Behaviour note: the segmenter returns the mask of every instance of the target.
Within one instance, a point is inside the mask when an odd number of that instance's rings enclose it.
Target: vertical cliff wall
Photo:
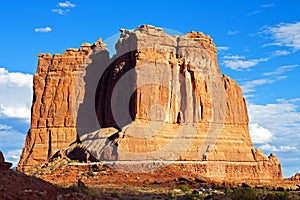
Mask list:
[[[78,136],[76,128],[76,119],[80,104],[88,93],[85,89],[85,85],[92,81],[94,81],[96,86],[98,80],[94,80],[85,81],[84,78],[87,73],[99,73],[99,69],[95,68],[90,72],[86,72],[86,67],[92,62],[89,57],[93,51],[97,53],[101,60],[108,61],[109,55],[104,44],[99,39],[95,44],[91,45],[87,43],[83,43],[79,49],[71,48],[62,54],[57,54],[52,56],[49,54],[39,54],[38,66],[33,81],[34,81],[33,88],[34,92],[31,116],[31,125],[26,137],[26,141],[23,150],[19,164],[19,168],[43,163],[49,159],[59,150],[68,146],[77,140]]]
[[[34,79],[34,98],[33,102],[31,127],[27,135],[26,142],[19,165],[19,169],[24,169],[29,166],[45,162],[61,149],[66,148],[72,143],[80,141],[95,158],[102,161],[168,161],[177,162],[186,165],[189,170],[195,170],[208,177],[219,179],[259,179],[270,180],[282,178],[280,162],[274,155],[267,157],[253,147],[248,129],[248,117],[246,103],[241,90],[235,81],[221,73],[217,63],[217,51],[215,45],[210,37],[199,32],[192,32],[179,36],[172,36],[165,33],[162,29],[147,25],[143,25],[134,30],[121,30],[121,34],[116,46],[116,55],[110,59],[105,44],[100,40],[93,44],[83,43],[80,49],[69,49],[61,55],[40,54],[38,67]]]

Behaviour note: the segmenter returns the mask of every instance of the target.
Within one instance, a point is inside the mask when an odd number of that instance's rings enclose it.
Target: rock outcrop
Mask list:
[[[0,150],[0,170],[7,170],[11,168],[12,164],[13,163],[5,162],[5,160],[2,152]]]
[[[280,161],[273,155],[266,156],[260,151],[253,148],[248,129],[248,117],[246,103],[239,86],[235,81],[221,73],[217,63],[217,48],[210,37],[199,32],[192,32],[179,36],[172,36],[165,33],[162,29],[147,25],[143,25],[134,30],[121,30],[120,38],[116,44],[116,55],[110,58],[105,44],[100,40],[93,44],[83,43],[80,49],[69,49],[64,53],[60,55],[39,54],[39,61],[37,71],[34,77],[34,98],[32,108],[31,127],[27,135],[26,142],[18,168],[23,171],[29,166],[40,164],[48,160],[60,150],[66,148],[72,143],[82,143],[91,154],[97,159],[108,163],[116,161],[126,163],[133,161],[143,162],[148,161],[159,161],[176,165],[182,170],[197,171],[207,177],[219,180],[274,180],[282,178]]]
[[[296,182],[300,182],[300,173],[296,173],[295,175],[290,178],[291,180],[292,181]]]

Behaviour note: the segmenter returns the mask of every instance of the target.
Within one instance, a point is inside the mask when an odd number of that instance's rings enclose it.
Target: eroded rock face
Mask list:
[[[254,149],[249,135],[247,107],[240,88],[235,81],[221,73],[217,63],[216,48],[211,38],[199,32],[193,32],[180,36],[172,36],[165,33],[162,29],[147,25],[143,25],[134,30],[121,30],[120,38],[116,45],[116,55],[110,59],[104,43],[100,40],[93,44],[83,43],[80,49],[69,49],[61,55],[40,54],[38,68],[34,78],[34,99],[32,109],[32,117],[31,128],[28,133],[18,169],[24,169],[28,166],[45,162],[61,149],[67,147],[76,141],[80,141],[95,158],[102,161],[172,161],[176,166],[176,161],[180,162],[190,170],[196,170],[208,177],[220,180],[225,179],[254,179],[273,180],[282,178],[280,162],[273,156],[267,157],[260,151]]]
[[[291,181],[300,182],[300,173],[297,173],[289,179],[291,179]]]
[[[39,60],[37,70],[34,76],[34,82],[33,86],[34,94],[32,107],[31,126],[27,134],[25,144],[19,164],[19,168],[43,163],[52,157],[57,151],[66,147],[77,140],[78,136],[76,128],[76,123],[77,113],[85,107],[78,108],[80,104],[87,95],[90,95],[88,90],[85,92],[85,85],[97,85],[98,80],[89,79],[85,81],[84,77],[88,74],[98,74],[101,68],[85,68],[92,62],[89,57],[93,52],[104,62],[109,61],[109,54],[104,43],[99,39],[95,44],[91,45],[87,43],[83,43],[80,49],[71,48],[62,54],[57,54],[53,56],[49,54],[38,54]],[[94,110],[90,113],[95,113]]]

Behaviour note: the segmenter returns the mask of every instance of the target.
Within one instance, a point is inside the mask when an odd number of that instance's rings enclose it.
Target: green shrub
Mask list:
[[[180,185],[179,188],[180,189],[184,192],[186,192],[190,191],[190,187],[186,185]]]
[[[231,195],[232,200],[256,200],[258,195],[257,196],[257,191],[256,193],[255,189],[249,188],[241,188],[233,190],[232,194]]]
[[[265,196],[264,200],[274,200],[275,198],[275,194],[271,193],[269,193]]]
[[[224,191],[224,194],[231,194],[233,191],[231,188],[227,187],[226,187]]]
[[[275,198],[273,199],[278,200],[276,199],[281,200],[286,200],[290,199],[290,195],[285,189],[284,191],[275,193]]]
[[[68,160],[68,163],[79,163],[79,160],[70,160],[72,159]]]

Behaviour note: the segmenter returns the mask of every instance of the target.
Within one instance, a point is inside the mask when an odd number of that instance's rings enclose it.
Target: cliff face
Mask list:
[[[65,53],[52,56],[49,54],[38,54],[39,60],[37,70],[34,76],[34,82],[33,87],[34,93],[31,116],[31,127],[27,134],[25,144],[18,167],[24,167],[43,163],[53,156],[59,150],[68,146],[72,143],[76,141],[78,136],[76,128],[76,121],[79,105],[84,97],[90,93],[84,90],[85,84],[90,84],[91,81],[96,85],[98,80],[91,80],[85,81],[84,78],[87,74],[86,67],[92,62],[89,57],[93,51],[103,61],[109,61],[109,55],[104,44],[99,40],[92,46],[87,43],[83,43],[80,49],[69,48]],[[99,69],[95,68],[87,73],[98,73]]]
[[[218,180],[229,179],[252,179],[270,180],[282,178],[280,162],[274,155],[267,157],[260,151],[254,149],[248,131],[248,117],[246,103],[241,90],[235,81],[222,74],[217,64],[216,47],[210,37],[198,32],[193,32],[180,36],[171,36],[167,34],[160,28],[144,25],[132,31],[122,30],[120,38],[116,45],[116,55],[110,59],[104,43],[100,40],[92,45],[85,43],[78,49],[70,49],[61,55],[40,54],[38,68],[34,78],[34,96],[31,127],[27,135],[26,142],[18,168],[24,170],[28,166],[42,163],[48,160],[59,150],[67,147],[76,140],[81,142],[87,151],[99,160],[108,162],[119,161],[166,161],[178,164],[186,170],[195,170],[204,175]]]

